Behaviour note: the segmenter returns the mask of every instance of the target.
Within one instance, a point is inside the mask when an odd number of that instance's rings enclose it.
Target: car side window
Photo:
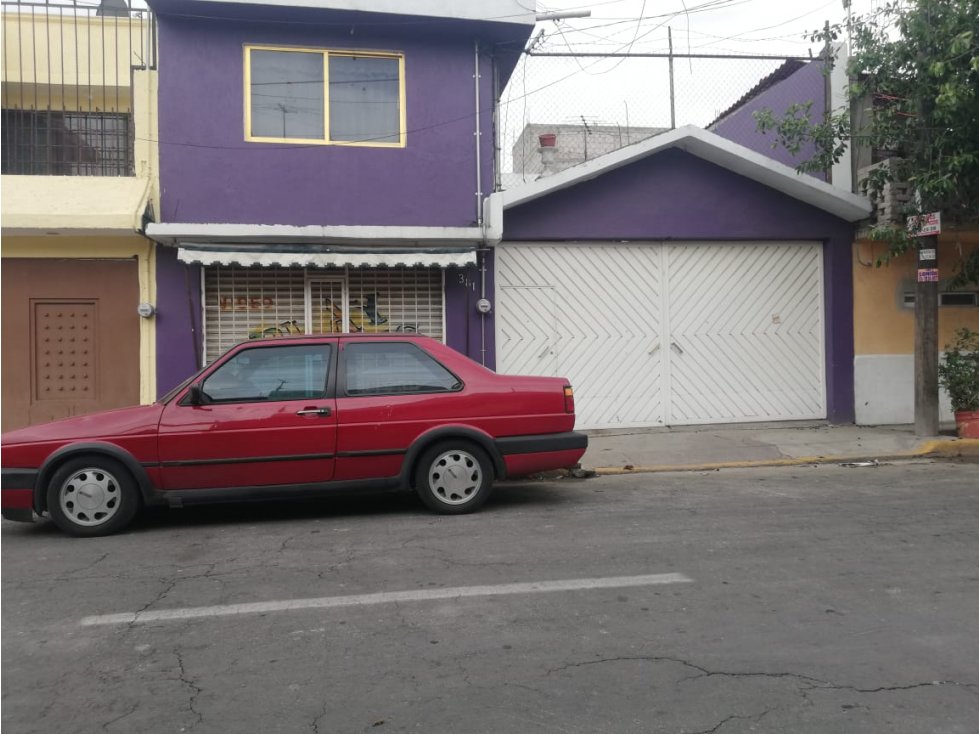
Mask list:
[[[246,349],[236,354],[205,379],[202,385],[203,394],[212,402],[241,402],[297,400],[321,398],[325,395],[331,355],[331,345],[305,345],[301,346],[281,346]]]
[[[459,379],[431,356],[413,344],[396,342],[380,343],[351,343],[346,345],[343,352],[347,396],[387,395],[449,392],[461,389],[463,385]]]

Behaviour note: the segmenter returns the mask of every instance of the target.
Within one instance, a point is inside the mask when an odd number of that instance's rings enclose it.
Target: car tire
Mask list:
[[[47,508],[52,520],[62,530],[77,537],[93,537],[109,535],[120,531],[131,522],[140,506],[140,497],[135,481],[129,471],[118,461],[102,456],[84,456],[68,460],[55,471],[48,486]]]
[[[422,502],[430,509],[440,514],[463,514],[475,511],[485,503],[491,492],[493,480],[493,465],[485,451],[473,443],[462,441],[448,441],[436,444],[424,451],[416,467],[415,476],[415,487]]]

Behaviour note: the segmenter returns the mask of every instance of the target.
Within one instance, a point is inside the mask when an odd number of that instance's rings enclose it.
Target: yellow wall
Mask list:
[[[118,259],[136,257],[138,262],[140,302],[156,304],[155,249],[153,242],[139,236],[101,237],[77,237],[65,235],[28,237],[4,236],[0,253],[5,258],[107,258]],[[152,403],[156,397],[156,347],[155,318],[144,319],[140,318],[140,401],[145,404]],[[132,307],[134,312],[138,304],[134,303]]]
[[[137,177],[148,179],[151,187],[149,197],[154,215],[154,220],[158,220],[160,210],[158,108],[158,71],[138,70],[133,72],[134,115],[133,120],[135,133],[134,150],[135,173]]]
[[[855,354],[860,355],[886,354],[891,355],[912,354],[914,349],[914,309],[902,305],[903,292],[915,290],[916,260],[912,252],[878,268],[873,264],[887,250],[883,244],[861,241],[853,245]],[[942,234],[939,239],[940,289],[945,290],[944,284],[954,275],[955,260],[979,248],[979,232],[956,234]],[[939,349],[952,341],[956,329],[964,327],[979,331],[979,307],[944,306],[939,309]]]
[[[4,13],[4,68],[3,107],[23,109],[61,108],[64,93],[66,109],[124,111],[129,109],[128,95],[123,92],[130,87],[130,68],[147,65],[150,51],[150,37],[146,18],[99,16],[85,12],[78,15],[39,12],[33,13]]]

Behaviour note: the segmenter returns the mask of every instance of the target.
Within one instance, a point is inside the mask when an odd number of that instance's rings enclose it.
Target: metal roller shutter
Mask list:
[[[243,340],[289,334],[348,332],[416,332],[442,340],[444,336],[443,287],[442,271],[438,268],[345,269],[251,268],[233,266],[208,266],[204,270],[204,299],[205,362],[212,361],[227,349]]]

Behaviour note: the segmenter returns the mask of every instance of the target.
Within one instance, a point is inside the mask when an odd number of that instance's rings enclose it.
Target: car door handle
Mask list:
[[[319,408],[305,408],[296,412],[297,415],[307,415],[330,416],[332,411],[329,407],[323,407]]]

